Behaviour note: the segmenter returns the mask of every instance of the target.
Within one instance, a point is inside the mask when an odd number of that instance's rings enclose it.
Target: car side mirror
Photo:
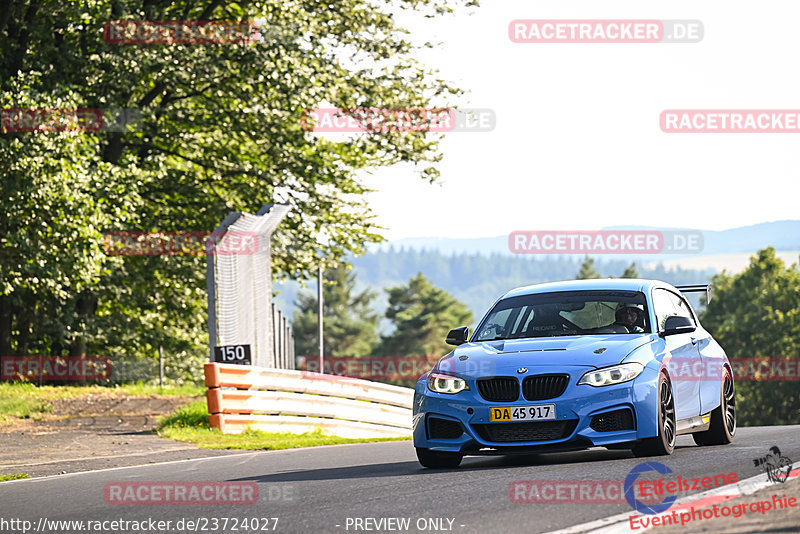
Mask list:
[[[447,344],[457,346],[466,343],[468,339],[469,331],[468,326],[463,326],[458,328],[452,329],[448,334],[445,340]]]
[[[678,334],[695,332],[696,328],[691,319],[683,316],[674,315],[666,318],[665,325],[663,331],[658,334],[662,337]]]

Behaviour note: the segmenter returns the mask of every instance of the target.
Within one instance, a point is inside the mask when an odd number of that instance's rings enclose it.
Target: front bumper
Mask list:
[[[583,374],[593,368],[583,367],[538,367],[524,376],[551,373],[569,374],[569,383],[564,393],[555,398],[539,401],[528,401],[521,395],[516,402],[489,402],[478,393],[475,379],[466,378],[470,389],[453,395],[435,393],[427,389],[427,374],[420,378],[416,385],[413,410],[413,438],[415,447],[468,454],[500,454],[575,450],[634,441],[657,435],[657,371],[648,367],[633,381],[615,385],[599,387],[577,384]],[[489,408],[539,405],[555,404],[556,419],[544,425],[527,422],[491,423]],[[618,410],[630,410],[633,429],[602,431],[592,428],[593,417]],[[463,432],[457,437],[442,438],[432,434],[430,422],[434,418],[460,423]],[[529,425],[526,427],[511,427],[507,425]],[[595,428],[601,427],[595,420]],[[506,372],[501,376],[512,376]]]

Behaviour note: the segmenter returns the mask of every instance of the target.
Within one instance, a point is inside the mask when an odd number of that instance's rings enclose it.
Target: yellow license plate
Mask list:
[[[517,406],[503,407],[490,407],[490,422],[496,422],[523,421],[529,421],[552,420],[556,419],[555,404],[545,404],[543,405]]]

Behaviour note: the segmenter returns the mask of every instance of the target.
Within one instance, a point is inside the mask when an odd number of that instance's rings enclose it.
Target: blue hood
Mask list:
[[[437,362],[436,369],[446,373],[454,373],[460,376],[472,378],[512,373],[519,367],[527,367],[532,374],[539,366],[551,372],[554,367],[577,367],[598,368],[618,364],[637,347],[653,341],[657,336],[650,334],[610,334],[604,335],[552,337],[465,343]]]

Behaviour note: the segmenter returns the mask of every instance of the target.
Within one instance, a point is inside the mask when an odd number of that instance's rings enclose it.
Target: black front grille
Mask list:
[[[631,411],[627,409],[622,409],[614,411],[596,415],[592,417],[590,427],[597,432],[607,432],[627,430],[634,430],[634,423]]]
[[[428,427],[430,439],[455,439],[459,437],[463,434],[463,426],[457,421],[449,420],[433,417],[428,417]]]
[[[522,385],[523,396],[530,401],[537,401],[555,398],[564,393],[569,381],[569,375],[563,374],[547,374],[543,375],[536,375],[525,378]]]
[[[481,424],[472,425],[480,437],[486,441],[493,442],[527,442],[556,440],[566,438],[573,432],[577,425],[578,420],[563,420],[557,421]]]
[[[514,377],[496,377],[492,378],[482,378],[477,380],[477,387],[480,394],[484,399],[493,402],[512,402],[517,400],[519,396],[519,381]]]

